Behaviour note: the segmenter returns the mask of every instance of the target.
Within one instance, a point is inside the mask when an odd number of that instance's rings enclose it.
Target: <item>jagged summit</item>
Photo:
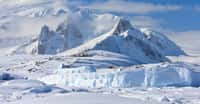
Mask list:
[[[131,24],[127,19],[123,18],[119,18],[118,22],[116,24],[116,26],[115,24],[113,31],[114,29],[113,34],[119,34],[124,32],[133,27],[132,26]]]
[[[45,51],[46,49],[44,48],[46,48],[44,44],[54,35],[54,32],[49,30],[49,27],[45,25],[45,26],[42,27],[38,40],[38,54],[45,54],[46,52]]]
[[[65,43],[64,44],[65,50],[73,48],[79,45],[81,45],[81,42],[82,44],[84,40],[83,39],[83,35],[77,27],[73,24],[68,24],[66,30],[64,30],[64,35]]]
[[[78,56],[88,51],[98,50],[101,51],[106,51],[121,54],[131,58],[137,62],[134,63],[148,63],[165,61],[168,59],[164,56],[171,55],[180,55],[184,53],[178,46],[162,34],[159,34],[155,32],[149,31],[144,31],[146,30],[136,28],[132,26],[129,20],[124,18],[115,16],[110,14],[98,14],[91,12],[86,11],[85,15],[83,10],[72,14],[67,17],[66,21],[60,24],[55,31],[52,30],[47,26],[42,27],[40,34],[37,40],[32,44],[26,46],[14,51],[16,53],[20,53],[16,51],[18,51],[26,53],[30,52],[36,54],[58,54],[68,56]],[[35,50],[26,52],[27,46],[29,50]],[[34,44],[38,44],[35,47]],[[33,46],[33,49],[29,49]]]
[[[85,52],[93,50],[101,50],[113,52],[115,53],[119,53],[130,57],[138,63],[143,63],[156,62],[165,61],[167,60],[164,55],[159,52],[154,46],[149,43],[148,42],[146,38],[145,40],[145,35],[137,29],[133,28],[128,20],[120,18],[119,20],[110,32],[104,34],[98,37],[93,39],[86,43],[70,50],[68,50],[60,55],[71,56],[82,56]]]

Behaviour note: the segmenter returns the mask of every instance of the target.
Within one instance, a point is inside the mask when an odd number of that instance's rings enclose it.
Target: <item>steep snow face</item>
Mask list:
[[[172,56],[185,55],[185,52],[172,41],[167,38],[166,36],[161,33],[154,31],[151,30],[146,28],[141,28],[140,31],[144,33],[146,36],[146,37],[151,44],[155,46],[158,50],[158,51],[166,56]]]
[[[113,30],[113,34],[120,34],[132,28],[132,26],[128,20],[120,18],[116,25],[115,26]]]
[[[162,61],[166,61],[166,59],[155,47],[150,44],[149,43],[145,37],[145,35],[138,30],[134,28],[130,25],[129,21],[125,19],[119,18],[118,22],[116,23],[114,27],[111,31],[96,38],[76,48],[70,50],[63,53],[61,54],[64,55],[70,56],[73,55],[81,54],[84,52],[90,50],[104,50],[117,53],[123,54],[129,56],[133,59],[138,61],[138,63],[158,62]]]
[[[69,13],[66,20],[62,23],[54,30],[50,30],[48,26],[44,26],[41,30],[41,32],[37,40],[37,48],[30,52],[36,52],[33,54],[55,54],[59,53],[64,52],[63,55],[78,55],[83,53],[89,50],[103,50],[121,54],[131,57],[133,59],[138,61],[138,63],[143,63],[156,62],[167,61],[165,56],[170,55],[179,55],[185,53],[177,46],[171,41],[161,34],[152,31],[150,32],[146,30],[142,29],[140,30],[132,26],[128,20],[109,14],[99,14],[95,13],[91,10],[85,9],[81,9],[75,12]],[[19,53],[17,50],[14,52]]]
[[[156,50],[153,46],[149,45],[148,41],[147,41],[142,33],[136,29],[132,27],[128,20],[122,19],[120,18],[118,22],[110,33],[107,33],[111,35],[110,36],[103,40],[94,47],[94,50],[107,50],[123,54],[127,55],[143,63],[147,60],[146,62],[150,62],[152,60],[162,61],[165,60],[164,56]]]
[[[68,23],[66,24],[62,24],[57,28],[57,32],[62,35],[64,36],[64,50],[70,49],[75,47],[82,44],[80,43],[83,43],[84,39],[83,40],[83,35],[80,31],[76,26],[76,25],[72,23]]]
[[[47,52],[38,53],[41,54],[55,54],[68,49],[74,48],[88,41],[101,35],[102,34],[107,32],[111,30],[116,21],[117,21],[118,17],[110,14],[99,14],[93,13],[93,11],[85,9],[82,10],[76,12],[70,13],[69,13],[66,20],[64,22],[57,26],[57,28],[52,30],[48,29],[50,31],[46,31],[42,28],[39,36],[37,40],[45,40],[45,42],[38,41],[40,45],[41,46],[48,47],[52,47],[52,44],[54,48],[45,48],[52,52],[45,51]],[[34,53],[35,55],[36,53],[37,55],[39,50]],[[50,36],[49,38],[49,34],[55,34]],[[55,40],[56,42],[58,44],[55,44]],[[18,54],[17,50],[13,53],[17,52]],[[42,47],[42,51],[44,51]],[[43,38],[47,37],[46,38],[46,39]],[[49,28],[51,27],[46,27]],[[51,31],[54,30],[56,31]],[[59,40],[61,41],[56,41]]]
[[[200,75],[198,71],[193,70],[193,64],[179,63],[173,63],[171,64],[167,63],[164,63],[160,64],[155,64],[140,66],[135,66],[122,69],[106,69],[108,70],[102,69],[95,70],[91,67],[80,67],[74,68],[58,69],[58,70],[57,74],[48,76],[44,76],[46,77],[39,79],[47,83],[52,84],[60,84],[68,86],[96,88],[103,88],[101,87],[108,88],[121,88],[142,87],[158,87],[175,86],[179,87],[184,86],[195,86],[195,87],[200,85],[199,82],[200,78],[196,77],[196,76]]]
[[[41,54],[55,54],[61,52],[64,46],[64,42],[63,37],[62,35],[59,35],[52,31],[51,32],[47,26],[44,26],[41,31],[40,36],[39,34],[38,45],[38,52],[36,53]]]

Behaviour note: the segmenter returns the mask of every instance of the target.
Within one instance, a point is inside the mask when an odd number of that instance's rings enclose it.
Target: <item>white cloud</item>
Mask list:
[[[195,11],[199,11],[200,13],[200,6],[194,6]]]
[[[132,13],[144,14],[146,13],[155,12],[172,11],[176,11],[182,9],[182,7],[177,5],[161,5],[149,3],[139,2],[125,2],[117,0],[111,0],[111,1],[100,3],[101,2],[91,4],[89,5],[85,5],[84,7],[96,9],[101,10],[115,12]]]
[[[151,17],[147,16],[134,16],[134,17],[130,19],[132,20],[131,23],[135,26],[140,27],[144,27],[153,29],[157,29],[160,28],[160,24],[162,23],[162,20],[158,19],[155,19]]]
[[[194,55],[200,55],[200,46],[199,48],[200,40],[199,42],[200,38],[200,31],[198,30],[192,30],[194,31],[190,30],[192,31],[175,32],[169,32],[169,34],[172,34],[168,36],[180,46],[188,53]]]

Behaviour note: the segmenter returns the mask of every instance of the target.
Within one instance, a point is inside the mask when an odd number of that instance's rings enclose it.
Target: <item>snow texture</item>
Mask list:
[[[200,84],[199,83],[200,79],[195,76],[199,76],[200,74],[199,72],[194,71],[192,66],[184,63],[177,63],[171,64],[165,63],[167,64],[159,65],[150,65],[139,67],[141,68],[130,67],[123,69],[104,69],[94,70],[94,68],[90,67],[84,67],[68,68],[58,69],[58,70],[57,74],[44,77],[41,80],[47,83],[54,84],[60,84],[68,86],[78,87],[93,88],[100,88],[104,87],[109,88],[121,88],[142,87],[159,87],[174,86],[178,87],[189,86],[199,86]]]

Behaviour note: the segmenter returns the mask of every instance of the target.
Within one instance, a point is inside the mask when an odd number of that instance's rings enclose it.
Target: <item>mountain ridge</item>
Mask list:
[[[184,55],[185,53],[174,43],[166,37],[160,33],[155,32],[149,30],[149,32],[133,27],[129,21],[130,20],[120,17],[118,17],[115,23],[109,31],[99,35],[93,35],[95,34],[86,35],[81,29],[76,26],[80,24],[65,21],[65,22],[60,24],[55,31],[50,30],[48,26],[43,26],[41,30],[40,34],[33,44],[27,45],[18,50],[20,50],[26,54],[26,47],[30,47],[29,49],[34,51],[28,51],[32,54],[55,54],[67,56],[78,56],[90,50],[103,50],[122,54],[130,57],[133,59],[143,63],[147,63],[167,61],[166,55]],[[90,15],[86,23],[92,23],[97,19],[91,19]],[[85,15],[84,17],[80,17],[82,21],[85,19]],[[16,49],[13,53],[19,53]],[[82,16],[79,11],[78,15]],[[90,27],[84,27],[86,28],[93,29]],[[92,13],[91,16],[95,16]],[[30,49],[33,45],[33,49]],[[92,18],[97,18],[95,13],[96,16]],[[34,46],[34,44],[39,44]],[[168,51],[165,51],[165,47],[166,49]],[[164,44],[161,43],[164,42]],[[97,24],[100,25],[102,24]]]

